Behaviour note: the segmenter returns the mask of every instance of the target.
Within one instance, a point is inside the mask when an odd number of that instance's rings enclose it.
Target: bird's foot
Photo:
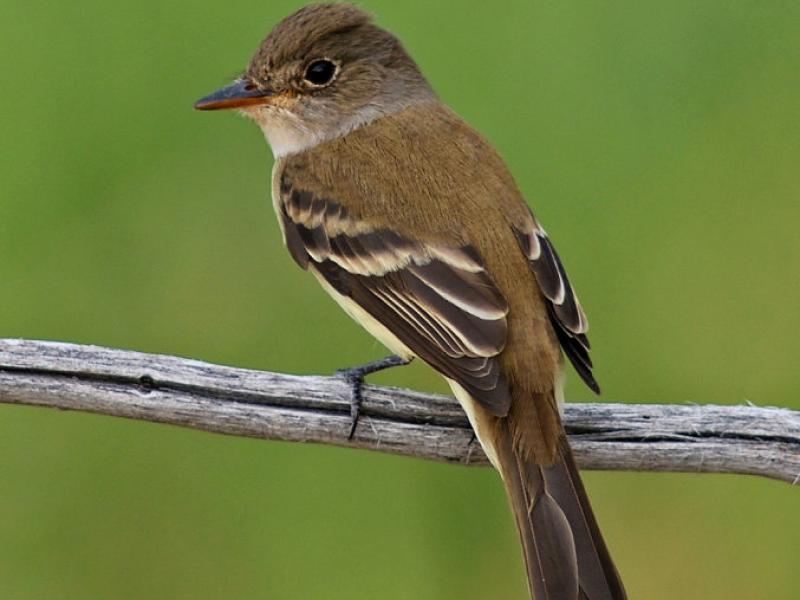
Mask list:
[[[393,367],[407,365],[410,361],[399,356],[393,355],[377,361],[376,361],[357,367],[336,370],[335,375],[344,379],[351,385],[351,393],[350,406],[351,424],[348,439],[352,439],[355,433],[363,400],[362,391],[365,377],[370,374]]]

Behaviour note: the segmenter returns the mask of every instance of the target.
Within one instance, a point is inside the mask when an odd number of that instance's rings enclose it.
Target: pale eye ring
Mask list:
[[[305,81],[314,86],[321,87],[330,84],[336,76],[338,69],[337,65],[333,62],[327,59],[319,59],[311,62],[306,68],[304,76]]]

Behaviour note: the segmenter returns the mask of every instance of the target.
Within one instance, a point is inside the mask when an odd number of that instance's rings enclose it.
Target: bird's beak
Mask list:
[[[250,80],[242,78],[204,97],[196,102],[194,107],[198,110],[217,110],[238,108],[265,103],[266,99],[274,95],[274,90],[257,86]]]

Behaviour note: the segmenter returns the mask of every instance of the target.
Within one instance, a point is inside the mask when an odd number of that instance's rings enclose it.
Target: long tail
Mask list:
[[[554,464],[544,467],[523,456],[514,446],[507,419],[501,419],[496,444],[497,457],[522,542],[530,589],[535,600],[623,600],[627,597],[619,575],[613,563],[594,516],[565,435],[560,437]]]

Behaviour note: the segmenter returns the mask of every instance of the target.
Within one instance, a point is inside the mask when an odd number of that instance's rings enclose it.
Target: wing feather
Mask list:
[[[570,283],[565,269],[555,249],[544,230],[535,221],[531,215],[531,220],[525,229],[514,229],[521,248],[525,254],[539,286],[548,303],[548,311],[557,336],[566,355],[580,376],[593,391],[600,393],[599,386],[592,373],[592,362],[589,355],[590,345],[586,333],[588,329],[588,321],[573,288]]]
[[[510,391],[496,359],[506,344],[508,304],[486,272],[478,253],[471,247],[434,246],[404,236],[388,227],[378,227],[354,217],[338,202],[316,196],[285,181],[281,183],[279,211],[286,242],[293,257],[300,266],[316,270],[337,292],[350,298],[385,327],[418,356],[446,376],[456,381],[494,415],[507,415],[510,403]]]

